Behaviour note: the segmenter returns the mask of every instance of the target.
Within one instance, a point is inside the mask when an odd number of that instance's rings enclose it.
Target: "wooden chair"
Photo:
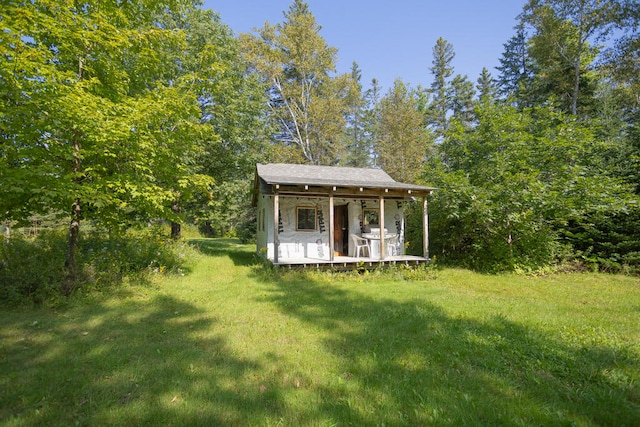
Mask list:
[[[363,250],[366,249],[367,253],[367,257],[371,257],[371,251],[368,240],[359,236],[355,234],[351,234],[352,239],[354,243],[355,251],[356,258],[360,258],[361,254],[363,257]]]

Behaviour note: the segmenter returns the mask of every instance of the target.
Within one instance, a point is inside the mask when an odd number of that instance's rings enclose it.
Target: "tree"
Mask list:
[[[589,85],[588,68],[598,52],[588,41],[597,42],[603,40],[614,27],[616,11],[620,6],[618,1],[612,0],[529,0],[521,17],[524,22],[532,26],[534,32],[531,42],[531,55],[534,57],[540,73],[550,85],[549,91],[554,90],[559,99],[567,97],[568,110],[574,115],[578,114],[580,91]]]
[[[466,76],[456,75],[451,82],[449,99],[451,100],[451,107],[452,118],[454,118],[466,126],[471,126],[474,119],[473,108],[473,101],[475,94],[475,92],[473,84]]]
[[[447,41],[440,37],[433,48],[433,55],[432,66],[430,70],[433,76],[433,81],[430,87],[431,101],[428,112],[428,122],[430,126],[439,137],[443,136],[448,127],[448,119],[447,115],[451,107],[451,93],[449,87],[449,78],[454,74],[454,69],[451,63],[455,56],[453,46]]]
[[[376,147],[380,166],[395,179],[402,182],[416,182],[427,152],[434,141],[432,136],[424,127],[424,115],[419,111],[415,94],[398,78],[393,87],[380,101],[379,139]]]
[[[527,42],[528,39],[524,24],[525,23],[521,22],[516,27],[516,34],[510,38],[508,42],[504,44],[504,50],[500,59],[500,64],[497,68],[500,72],[498,79],[498,83],[500,90],[500,94],[506,98],[511,100],[521,107],[529,107],[533,105],[532,86],[533,79],[532,62],[528,51]]]
[[[447,190],[435,194],[431,203],[432,245],[435,253],[439,253],[449,260],[482,270],[511,270],[515,268],[537,268],[551,263],[558,258],[566,225],[596,212],[604,216],[623,212],[633,199],[629,187],[604,171],[601,156],[603,145],[588,127],[548,107],[520,110],[508,105],[482,103],[477,106],[478,126],[469,129],[453,121],[442,148],[447,154],[447,163],[433,161],[425,171],[434,184]]]
[[[211,20],[213,15],[200,11],[198,3],[185,0],[153,3],[94,1],[79,3],[68,0],[12,2],[3,11],[4,30],[0,36],[0,79],[3,109],[13,113],[0,116],[3,143],[0,149],[0,186],[3,192],[0,209],[9,218],[23,218],[34,213],[54,213],[70,216],[67,256],[65,262],[67,279],[63,293],[68,294],[75,286],[78,271],[77,256],[81,221],[91,219],[112,229],[150,218],[165,218],[176,222],[181,219],[176,206],[198,193],[209,194],[213,180],[200,172],[199,161],[207,145],[219,142],[211,124],[204,120],[201,101],[212,78],[221,67],[212,45],[202,44],[202,50],[194,48],[198,31],[188,31]]]
[[[317,23],[307,4],[301,0],[295,0],[285,15],[285,22],[274,26],[267,24],[259,30],[257,36],[247,35],[241,36],[245,47],[246,59],[271,87],[270,91],[271,99],[269,104],[273,116],[281,127],[276,137],[281,143],[298,147],[301,151],[302,159],[314,164],[330,164],[336,162],[342,150],[340,136],[345,125],[344,118],[348,112],[348,99],[353,81],[349,75],[334,76],[337,49],[328,46],[319,33],[321,28]]]
[[[498,95],[498,87],[496,81],[486,67],[483,67],[480,75],[477,80],[476,88],[478,92],[478,99],[483,102],[493,102],[497,99]]]
[[[367,123],[367,102],[366,95],[363,94],[361,80],[361,71],[357,63],[352,64],[351,77],[354,83],[352,87],[352,92],[349,98],[350,103],[349,112],[346,118],[345,141],[345,147],[346,151],[344,164],[348,166],[359,167],[363,167],[368,166],[371,162],[371,135],[369,131],[370,127]]]

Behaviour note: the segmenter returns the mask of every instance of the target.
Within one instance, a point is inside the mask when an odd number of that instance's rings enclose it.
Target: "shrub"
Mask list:
[[[163,231],[153,227],[143,230],[131,230],[117,236],[109,236],[99,232],[84,234],[81,239],[78,257],[80,272],[76,288],[82,290],[98,290],[120,285],[127,278],[135,278],[142,281],[147,274],[158,274],[181,273],[187,268],[186,263],[193,251],[185,242],[175,242],[163,236]],[[19,237],[0,241],[0,302],[13,305],[25,303],[39,303],[59,297],[64,280],[64,263],[66,252],[66,236],[63,231],[44,233],[36,237]]]

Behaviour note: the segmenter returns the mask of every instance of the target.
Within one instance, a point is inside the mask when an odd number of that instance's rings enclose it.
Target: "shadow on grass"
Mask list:
[[[59,314],[49,312],[25,313],[4,313],[0,331],[0,424],[34,425],[237,425],[267,412],[277,414],[280,400],[276,393],[242,385],[238,379],[259,368],[259,363],[237,357],[228,349],[217,321],[191,305],[166,296],[160,296],[151,300],[120,302],[116,304],[94,304]],[[30,321],[34,316],[40,321]]]
[[[254,253],[247,250],[247,245],[240,244],[237,240],[229,239],[201,239],[192,239],[188,242],[195,247],[202,253],[209,256],[218,257],[229,257],[236,266],[250,266],[258,263],[256,255]]]
[[[634,349],[613,348],[597,343],[572,345],[559,334],[549,337],[540,331],[520,325],[500,316],[483,318],[470,316],[451,317],[440,307],[417,297],[411,302],[372,298],[354,289],[346,290],[328,283],[319,282],[302,274],[281,276],[256,270],[256,276],[271,287],[272,293],[265,298],[278,306],[282,312],[309,325],[327,331],[324,347],[339,361],[343,371],[339,383],[319,385],[321,401],[299,417],[308,420],[331,419],[342,425],[597,425],[633,426],[640,420],[640,393],[633,379],[640,371],[640,362]]]

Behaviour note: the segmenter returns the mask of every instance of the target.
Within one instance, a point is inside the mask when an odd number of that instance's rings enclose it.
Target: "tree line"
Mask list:
[[[52,215],[67,221],[64,292],[69,294],[77,282],[82,223],[113,235],[161,218],[171,223],[172,237],[179,238],[181,223],[196,223],[205,232],[217,235],[234,232],[250,237],[253,222],[248,195],[255,163],[271,161],[383,168],[397,180],[441,187],[431,200],[432,250],[442,261],[490,271],[540,267],[563,260],[616,268],[640,265],[640,145],[639,38],[640,7],[632,0],[529,0],[516,20],[513,37],[505,43],[496,78],[485,68],[475,82],[454,72],[454,47],[441,37],[434,45],[430,87],[413,86],[399,79],[384,94],[375,78],[366,86],[356,62],[346,74],[336,73],[337,49],[327,44],[307,2],[294,0],[279,24],[268,24],[251,34],[235,35],[214,11],[204,10],[198,0],[8,0],[3,6],[0,37],[0,209],[8,227],[23,224],[36,216]]]

